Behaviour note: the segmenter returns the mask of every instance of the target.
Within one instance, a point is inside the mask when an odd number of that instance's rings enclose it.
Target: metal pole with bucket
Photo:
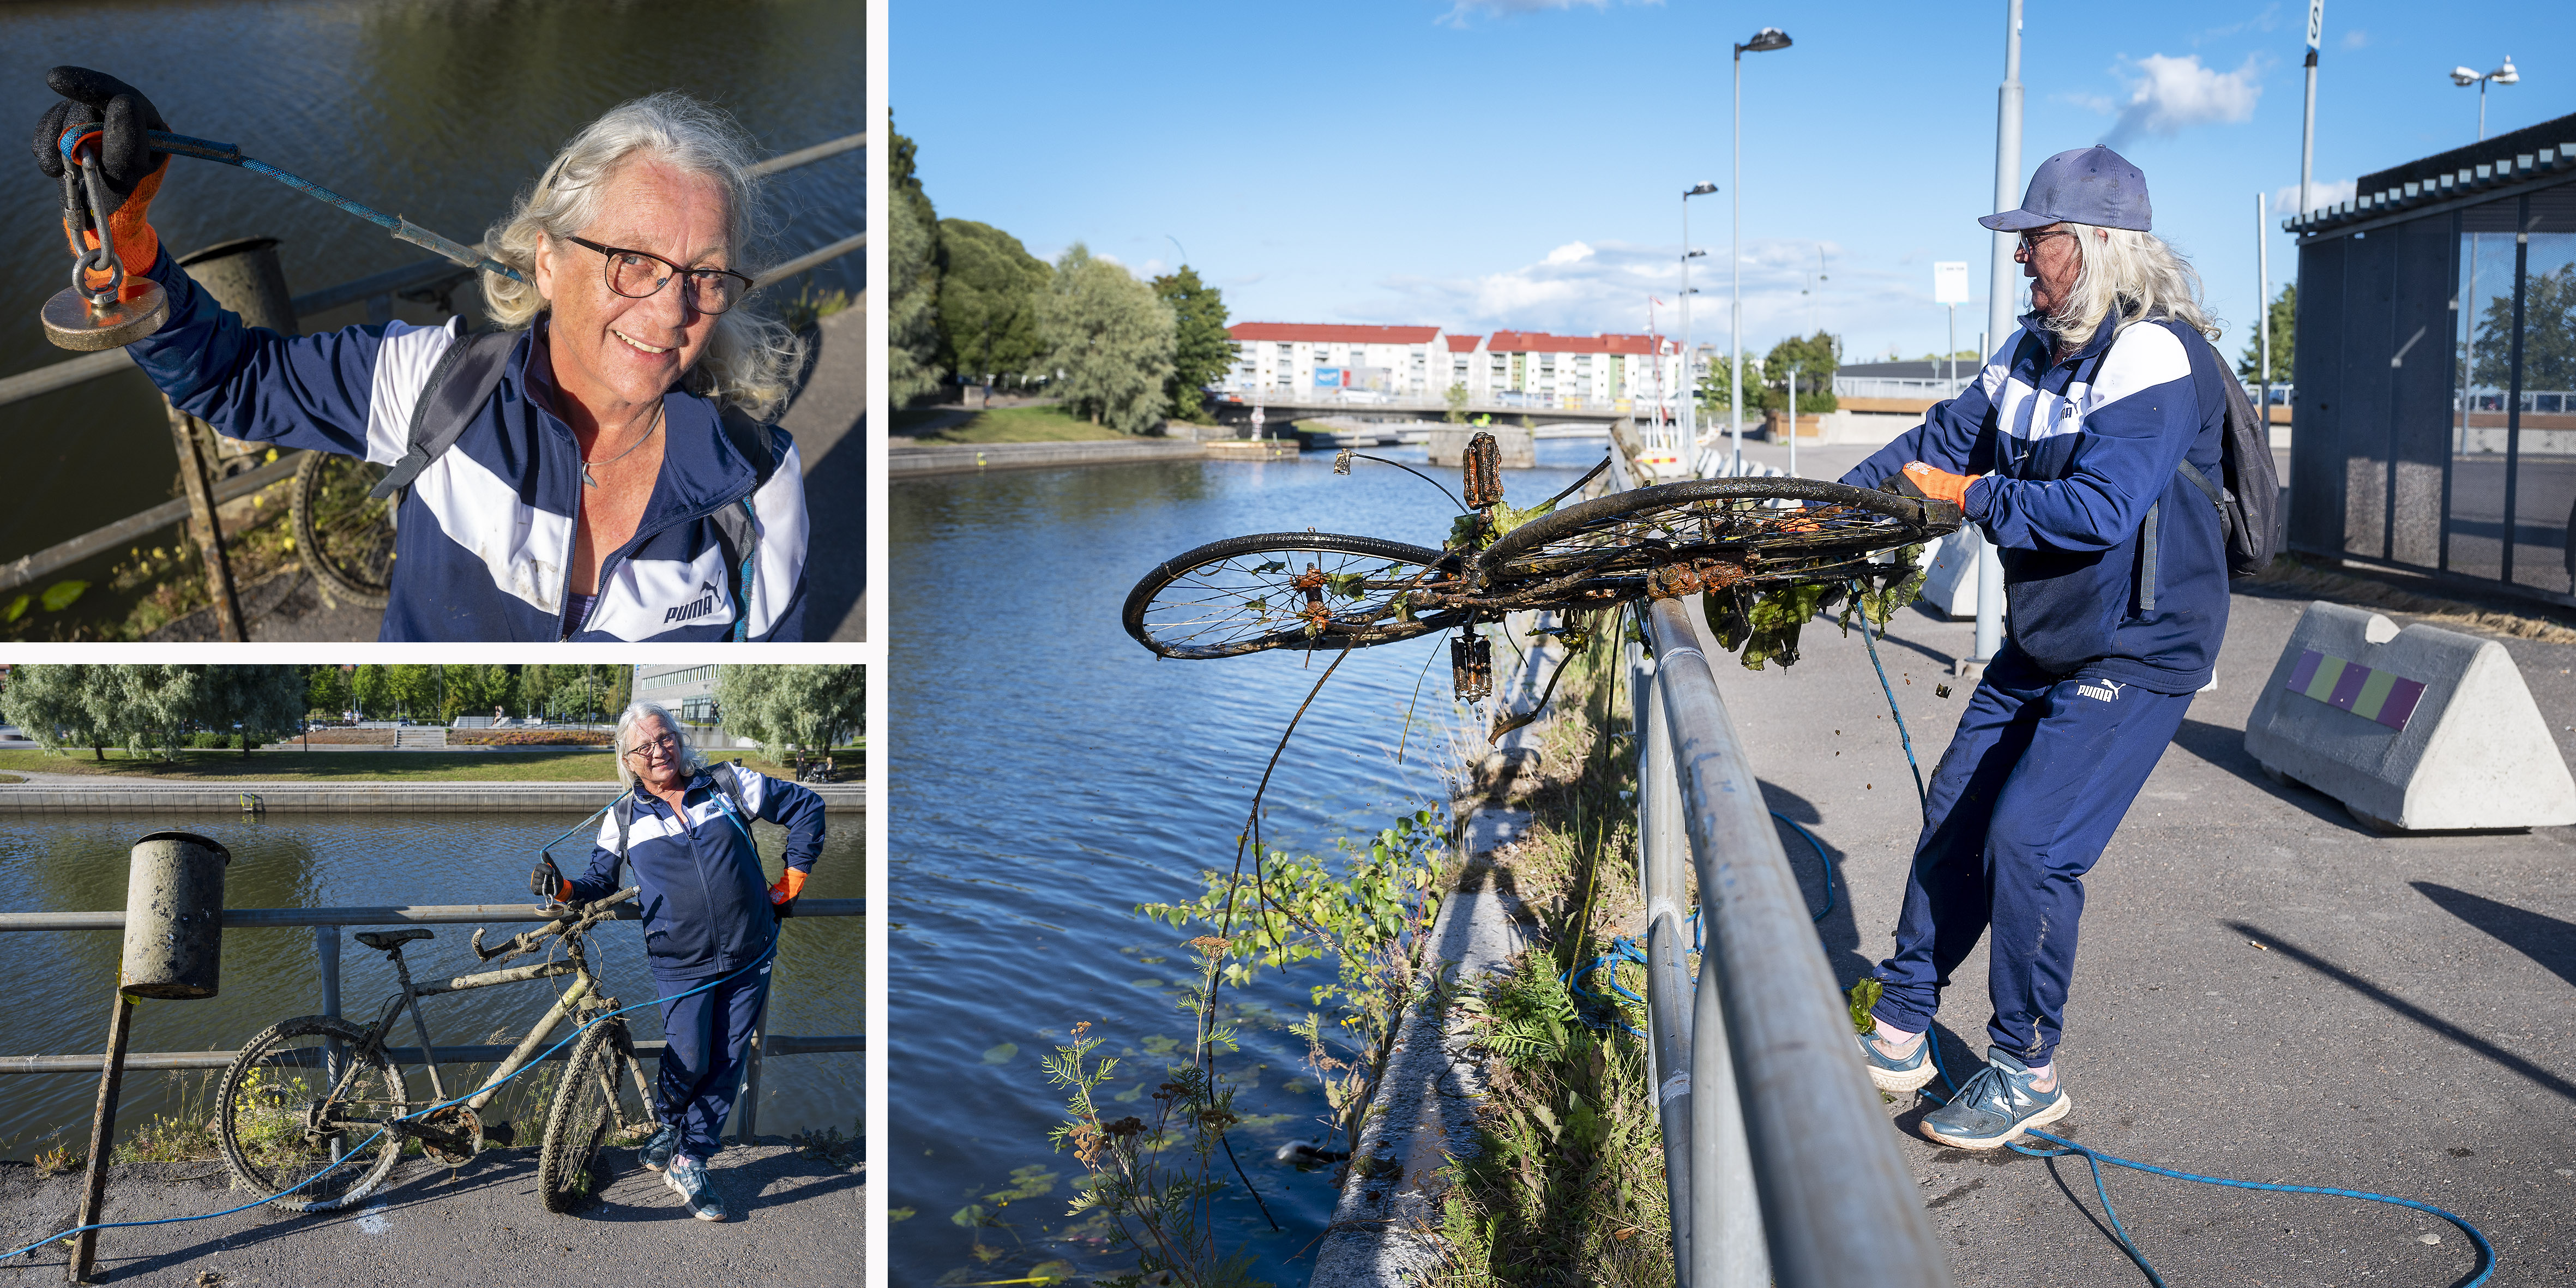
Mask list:
[[[119,979],[97,1100],[77,1226],[98,1223],[134,1000],[211,998],[218,994],[225,873],[232,856],[219,842],[191,833],[165,830],[139,838],[130,852],[129,881]],[[77,1233],[67,1273],[70,1282],[87,1283],[94,1265],[96,1230]]]

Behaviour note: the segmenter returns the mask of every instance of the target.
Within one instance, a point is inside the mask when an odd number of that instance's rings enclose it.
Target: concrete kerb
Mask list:
[[[887,454],[887,472],[891,479],[998,469],[1113,464],[1173,459],[1205,459],[1208,449],[1197,441],[1146,440],[1089,441],[895,446]]]
[[[1310,1280],[1311,1288],[1357,1288],[1417,1281],[1439,1263],[1440,1187],[1434,1179],[1453,1157],[1468,1157],[1478,1148],[1474,1104],[1484,1093],[1487,1079],[1472,1049],[1474,1030],[1428,996],[1407,1010],[1365,1116],[1362,1133]],[[1533,816],[1502,801],[1513,787],[1536,777],[1539,756],[1534,726],[1507,733],[1484,766],[1501,765],[1502,773],[1478,772],[1488,797],[1461,803],[1460,847],[1468,860],[1443,902],[1423,954],[1420,977],[1446,980],[1442,993],[1505,972],[1530,943],[1524,926],[1535,917],[1495,879],[1494,854],[1525,836]],[[1500,709],[1521,710],[1534,703],[1555,652],[1551,642],[1530,648],[1500,692]],[[1507,629],[1524,636],[1533,619],[1518,614]]]

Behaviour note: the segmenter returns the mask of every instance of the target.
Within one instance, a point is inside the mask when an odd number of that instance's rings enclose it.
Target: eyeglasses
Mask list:
[[[2074,230],[2053,230],[2037,232],[2025,232],[2018,237],[2017,256],[2025,256],[2037,253],[2038,243],[2046,238],[2063,236],[2072,238],[2078,236]]]
[[[666,734],[646,740],[638,746],[626,752],[628,757],[648,756],[651,751],[659,749],[666,758],[676,754],[680,744],[676,735]]]
[[[718,315],[729,311],[755,285],[749,276],[729,269],[684,269],[650,252],[610,247],[576,236],[566,239],[606,256],[605,277],[610,289],[627,298],[645,298],[654,295],[676,275],[687,279],[686,298],[690,307],[703,314]]]

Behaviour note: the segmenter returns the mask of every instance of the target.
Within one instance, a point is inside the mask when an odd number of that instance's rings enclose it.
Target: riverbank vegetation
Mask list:
[[[1069,414],[1053,403],[967,411],[956,409],[915,409],[893,413],[892,433],[913,442],[972,444],[1109,440],[1128,437],[1118,431]]]

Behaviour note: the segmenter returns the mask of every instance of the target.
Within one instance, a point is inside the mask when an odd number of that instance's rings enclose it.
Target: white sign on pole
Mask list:
[[[2314,51],[2319,48],[2322,28],[2322,12],[2324,0],[2311,0],[2309,11],[2306,35],[2306,43],[2309,50]]]
[[[1945,261],[1933,263],[1935,302],[1944,305],[1966,303],[1970,301],[1969,264],[1964,261]]]

